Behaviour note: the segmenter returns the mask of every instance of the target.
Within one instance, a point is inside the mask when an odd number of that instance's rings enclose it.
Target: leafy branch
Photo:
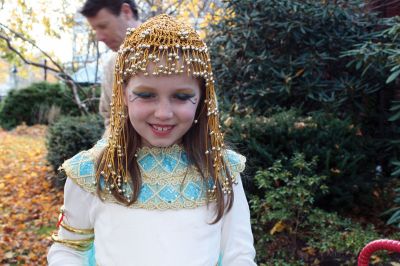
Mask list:
[[[81,99],[79,92],[81,91],[87,96],[79,84],[75,82],[71,76],[65,71],[63,67],[58,64],[48,53],[43,50],[32,41],[27,38],[21,34],[11,29],[2,23],[0,23],[0,39],[6,42],[8,49],[14,53],[26,64],[45,69],[47,69],[56,73],[58,78],[64,82],[71,90],[73,95],[73,100],[78,106],[82,114],[89,114],[88,106]],[[42,63],[36,62],[30,60],[12,44],[13,40],[10,35],[22,40],[24,42],[28,43],[35,48],[39,50],[41,54],[51,62],[55,66],[53,67],[49,66]],[[9,32],[7,35],[7,31]]]

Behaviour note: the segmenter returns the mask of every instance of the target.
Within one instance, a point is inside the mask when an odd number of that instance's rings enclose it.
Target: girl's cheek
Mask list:
[[[188,113],[187,111],[188,117],[189,117],[193,118],[195,115],[197,110],[197,106],[199,105],[193,105],[193,103],[190,107],[190,111]]]
[[[134,108],[129,112],[131,117],[135,119],[144,119],[149,113],[149,111],[147,110],[142,109],[144,108]]]

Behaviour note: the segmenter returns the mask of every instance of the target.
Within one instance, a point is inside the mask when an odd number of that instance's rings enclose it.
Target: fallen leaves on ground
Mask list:
[[[23,123],[11,131],[9,133],[13,135],[20,135],[38,137],[43,137],[46,135],[47,131],[47,126],[45,125],[40,125],[28,126],[24,123]]]
[[[45,130],[44,126],[27,127],[23,126],[11,132],[0,130],[0,265],[46,265],[46,255],[51,242],[49,235],[54,231],[59,208],[62,203],[62,191],[53,189],[47,177],[51,174],[51,168],[46,165]]]

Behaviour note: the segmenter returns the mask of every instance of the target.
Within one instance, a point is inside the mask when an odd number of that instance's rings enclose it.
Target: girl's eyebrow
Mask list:
[[[152,92],[158,90],[152,87],[143,85],[140,85],[138,86],[130,89],[133,90],[131,91],[138,92],[144,91],[148,92],[148,91]],[[194,94],[195,92],[195,90],[189,86],[188,87],[178,88],[173,92],[178,93],[183,93]]]
[[[131,89],[131,90],[136,92],[139,91],[154,91],[155,89],[151,87],[142,85],[132,88]]]

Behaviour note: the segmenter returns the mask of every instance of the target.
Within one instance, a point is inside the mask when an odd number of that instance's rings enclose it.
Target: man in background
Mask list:
[[[97,40],[105,43],[112,51],[117,52],[124,39],[128,28],[137,28],[140,24],[137,7],[134,0],[87,0],[80,11],[81,14],[86,17],[93,30],[95,31]],[[99,111],[103,118],[106,132],[110,122],[110,107],[112,91],[114,71],[114,67],[116,58],[116,53],[114,53],[105,65],[103,72],[103,78],[101,86],[101,94],[99,106]]]

